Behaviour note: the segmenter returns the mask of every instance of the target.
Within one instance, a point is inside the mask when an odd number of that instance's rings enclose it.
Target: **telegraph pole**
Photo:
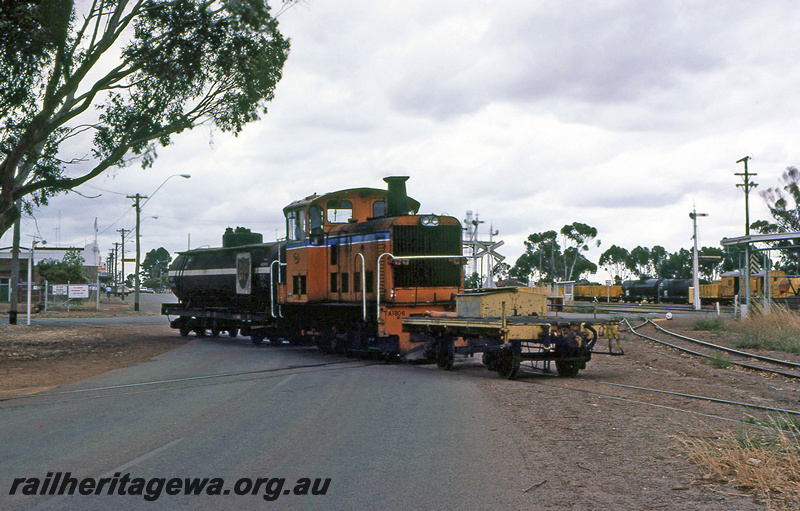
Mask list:
[[[132,195],[128,195],[127,198],[134,199],[134,205],[136,212],[136,223],[135,230],[136,246],[135,269],[134,304],[134,311],[139,311],[140,309],[139,295],[140,291],[140,213],[141,209],[140,204],[140,199],[145,199],[148,197],[138,194]]]
[[[125,284],[126,280],[125,276],[124,267],[125,259],[124,261],[125,254],[124,245],[125,238],[125,234],[131,231],[123,228],[116,231],[121,233],[121,255],[119,258],[121,269],[122,293],[122,298],[124,301],[125,295]]]
[[[749,210],[749,191],[759,185],[751,181],[749,177],[758,175],[748,171],[748,166],[749,156],[745,156],[735,163],[744,163],[744,172],[734,174],[743,178],[743,183],[735,186],[743,188],[745,195],[745,209],[746,216],[745,235],[750,235]],[[744,287],[745,299],[742,305],[742,315],[745,316],[747,315],[750,303],[751,286],[750,277],[750,243],[745,243],[745,269],[744,276],[745,280]]]
[[[114,243],[113,260],[113,277],[115,293],[117,288],[118,282],[118,261],[119,247],[119,243]]]
[[[694,241],[693,258],[693,298],[694,310],[700,311],[701,305],[699,286],[699,271],[698,252],[697,229],[697,217],[704,217],[709,215],[707,214],[700,214],[696,213],[696,207],[693,206],[693,212],[689,214],[690,217],[693,221],[693,237]]]

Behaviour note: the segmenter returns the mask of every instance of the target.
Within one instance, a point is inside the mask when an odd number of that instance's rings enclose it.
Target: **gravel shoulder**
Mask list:
[[[679,509],[710,510],[786,508],[780,497],[769,501],[751,491],[717,480],[690,461],[684,441],[696,439],[713,441],[731,433],[735,435],[757,435],[764,429],[739,422],[751,419],[766,420],[777,415],[751,409],[619,387],[612,384],[650,388],[791,410],[800,410],[800,386],[796,380],[740,369],[718,369],[677,351],[623,332],[621,341],[626,355],[619,357],[597,355],[575,379],[530,373],[514,382],[488,378],[481,384],[519,429],[519,444],[533,457],[538,476],[532,484],[543,509]],[[691,319],[661,325],[668,330],[720,344],[726,344],[726,334],[693,331]],[[784,353],[768,353],[776,358],[798,358]],[[656,337],[655,328],[646,327],[641,332]]]

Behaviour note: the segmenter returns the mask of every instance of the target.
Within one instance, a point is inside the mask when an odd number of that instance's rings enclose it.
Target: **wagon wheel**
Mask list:
[[[205,337],[206,335],[206,329],[203,327],[199,327],[194,329],[195,332],[197,337]]]
[[[228,336],[232,338],[237,337],[238,333],[238,328],[233,328],[228,330]]]
[[[494,371],[498,369],[497,368],[498,357],[496,352],[485,351],[482,356],[482,363],[486,366],[488,370]]]
[[[251,332],[250,336],[251,340],[251,341],[254,345],[258,345],[262,343],[264,339],[264,337],[262,333],[255,332]]]
[[[556,367],[559,377],[575,377],[578,373],[580,369],[578,362],[572,361],[560,361],[556,360]]]
[[[454,360],[455,350],[452,338],[443,338],[438,344],[438,350],[436,360],[437,365],[440,369],[447,370],[452,370],[454,365]]]
[[[188,336],[191,331],[191,329],[188,321],[182,319],[180,322],[179,331],[180,335],[184,337]]]
[[[510,349],[501,350],[497,358],[495,365],[500,377],[507,379],[514,379],[516,376],[519,370],[521,362],[521,356],[514,348]]]
[[[211,331],[211,337],[218,337],[221,331],[215,328],[212,328]]]

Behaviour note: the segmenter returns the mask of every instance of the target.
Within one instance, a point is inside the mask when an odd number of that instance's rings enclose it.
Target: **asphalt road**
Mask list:
[[[522,491],[537,482],[535,462],[513,442],[520,432],[505,419],[502,408],[490,401],[479,384],[492,375],[475,371],[443,372],[429,366],[387,365],[326,355],[308,348],[253,346],[247,338],[222,338],[197,340],[143,364],[107,373],[58,390],[76,390],[247,371],[268,371],[240,375],[36,397],[0,402],[0,509],[101,509],[105,510],[172,509],[518,509],[536,507],[535,492]],[[70,472],[72,478],[116,479],[113,495],[107,495],[111,481],[96,495],[20,495],[34,490],[33,477],[43,484],[49,472]],[[223,478],[220,494],[167,495],[167,486],[157,478]],[[294,491],[302,478],[329,480],[325,495],[294,495]],[[141,477],[148,486],[139,495],[119,494],[127,473],[126,494],[135,490],[134,480]],[[235,494],[249,488],[247,479],[264,478],[259,487],[245,495]],[[17,478],[27,478],[17,485],[15,496],[9,494]]]

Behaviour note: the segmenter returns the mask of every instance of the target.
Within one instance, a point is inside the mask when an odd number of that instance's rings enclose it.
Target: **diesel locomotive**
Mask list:
[[[462,226],[455,217],[419,213],[420,203],[406,195],[406,177],[387,177],[388,189],[356,188],[307,197],[285,206],[286,238],[266,244],[254,239],[225,239],[221,248],[199,249],[180,253],[169,268],[169,285],[181,303],[162,305],[162,313],[172,317],[171,326],[187,336],[192,331],[199,335],[249,335],[253,343],[309,342],[329,351],[403,357],[422,349],[428,339],[423,335],[404,332],[401,322],[407,316],[453,310],[453,296],[463,288],[463,266],[466,262],[461,249]]]

